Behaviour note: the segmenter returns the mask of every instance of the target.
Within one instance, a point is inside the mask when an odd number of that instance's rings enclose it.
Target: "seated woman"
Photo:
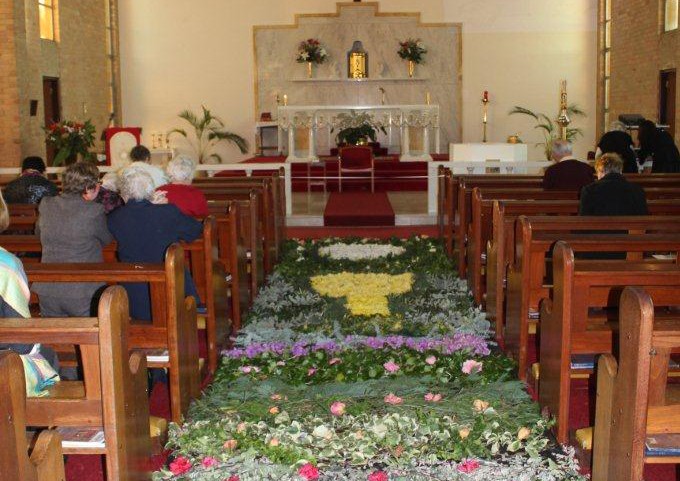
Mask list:
[[[30,292],[26,275],[21,262],[17,257],[0,247],[0,318],[30,318],[29,304]],[[0,234],[8,227],[10,219],[6,204],[0,192]],[[0,344],[0,349],[11,349],[20,354],[29,354],[34,348],[33,344]],[[58,369],[58,363],[56,355],[51,349],[40,346],[40,352],[54,368]]]
[[[150,201],[154,195],[154,182],[149,174],[133,167],[128,167],[119,174],[119,188],[125,204],[108,215],[108,227],[118,243],[118,257],[121,262],[131,262],[163,263],[166,250],[171,244],[181,241],[192,241],[202,236],[202,224],[196,220],[183,214],[174,204],[154,204]],[[123,284],[128,293],[131,318],[138,320],[151,320],[150,294],[148,285],[136,283]],[[195,285],[187,269],[185,269],[185,295],[193,295],[199,301]]]
[[[205,195],[198,189],[191,185],[193,179],[195,168],[194,162],[188,157],[181,155],[172,159],[168,164],[166,168],[166,172],[171,182],[158,188],[157,191],[165,193],[168,203],[176,205],[183,214],[196,217],[204,217],[208,215],[208,204]]]
[[[99,172],[96,166],[88,162],[79,162],[69,166],[64,172],[62,182],[62,194],[56,197],[45,197],[39,205],[39,217],[36,229],[40,236],[42,247],[42,263],[103,263],[102,248],[112,242],[113,238],[108,230],[103,206],[95,201],[99,191]],[[88,317],[96,314],[98,300],[95,295],[105,284],[94,282],[72,283],[34,283],[32,289],[39,295],[41,315],[45,317]]]

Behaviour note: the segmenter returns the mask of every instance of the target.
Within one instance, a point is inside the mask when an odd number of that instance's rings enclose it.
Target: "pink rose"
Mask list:
[[[205,468],[211,468],[218,465],[220,463],[214,458],[209,456],[204,458],[201,462],[202,466]]]
[[[341,363],[343,361],[339,358],[336,357],[329,360],[329,365],[333,365]]]
[[[339,401],[333,402],[330,408],[331,413],[335,416],[340,416],[344,414],[346,405]]]
[[[319,470],[313,465],[308,463],[299,468],[298,474],[306,480],[311,481],[319,479]]]
[[[255,366],[242,366],[239,368],[244,374],[248,374],[252,372],[257,373],[259,373],[261,369]]]
[[[191,462],[185,457],[179,456],[170,463],[169,468],[173,475],[178,475],[183,474],[191,470],[192,466]]]
[[[309,368],[308,371],[307,375],[310,376],[314,375],[317,370],[316,368]]]
[[[381,471],[377,471],[372,473],[367,477],[368,481],[388,481],[388,476],[385,472]]]
[[[425,400],[429,402],[438,402],[442,399],[442,395],[438,393],[436,394],[431,393],[427,393],[424,397]]]
[[[474,460],[466,459],[461,463],[457,466],[457,470],[464,473],[471,473],[476,470],[480,467],[480,463],[478,461]]]
[[[483,363],[473,360],[468,360],[463,363],[462,370],[462,372],[466,374],[472,374],[480,372],[482,368]]]
[[[431,355],[426,358],[425,361],[428,365],[433,365],[436,363],[437,359],[435,356]]]
[[[389,393],[388,395],[384,397],[384,402],[389,404],[396,405],[403,403],[403,399],[397,396],[392,393]]]
[[[391,361],[384,363],[384,367],[387,372],[392,373],[399,371],[400,367],[400,366],[392,361]]]

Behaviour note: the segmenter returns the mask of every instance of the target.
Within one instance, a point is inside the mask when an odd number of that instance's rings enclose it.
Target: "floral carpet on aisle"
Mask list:
[[[582,479],[572,453],[553,443],[548,432],[550,425],[516,377],[516,365],[494,346],[485,313],[474,307],[465,283],[455,276],[452,264],[436,239],[417,237],[406,240],[329,239],[320,241],[289,241],[275,273],[261,291],[232,349],[225,352],[213,385],[192,406],[186,423],[171,426],[168,446],[174,454],[167,468],[154,474],[155,479],[223,481],[283,480],[288,481],[331,480],[405,481],[418,480],[466,480],[549,481]]]

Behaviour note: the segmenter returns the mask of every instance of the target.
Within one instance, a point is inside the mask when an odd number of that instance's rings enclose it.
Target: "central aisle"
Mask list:
[[[213,384],[191,409],[189,419],[183,426],[171,428],[169,444],[175,457],[156,478],[244,481],[277,480],[478,480],[580,480],[573,457],[551,442],[546,431],[550,427],[515,376],[515,364],[491,345],[491,333],[484,313],[473,307],[465,282],[456,278],[454,268],[436,239],[416,237],[406,240],[331,239],[288,242],[279,266],[259,295],[232,350],[226,352]]]

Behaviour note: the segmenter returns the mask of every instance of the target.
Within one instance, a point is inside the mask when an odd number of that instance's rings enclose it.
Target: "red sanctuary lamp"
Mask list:
[[[489,94],[487,90],[485,90],[482,97],[483,113],[483,142],[486,143],[487,141],[487,128],[488,112]]]

